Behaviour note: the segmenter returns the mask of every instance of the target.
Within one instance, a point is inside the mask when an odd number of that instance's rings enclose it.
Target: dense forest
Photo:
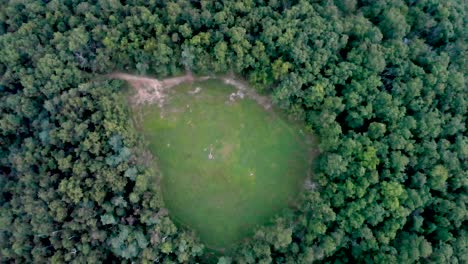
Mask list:
[[[31,263],[84,263],[111,262],[202,263],[207,249],[193,232],[176,226],[165,208],[161,193],[148,189],[148,176],[159,174],[144,162],[145,145],[132,126],[129,109],[118,95],[125,83],[101,77],[116,70],[163,77],[180,74],[189,69],[197,74],[233,72],[249,81],[259,92],[271,95],[275,103],[297,119],[303,121],[320,140],[320,154],[313,168],[316,184],[303,191],[299,204],[288,213],[281,214],[268,226],[260,227],[252,238],[240,244],[234,253],[219,258],[219,263],[467,263],[467,209],[468,161],[466,59],[466,2],[459,0],[374,0],[281,1],[277,0],[212,1],[98,0],[84,2],[76,1],[3,0],[0,12],[0,262]]]

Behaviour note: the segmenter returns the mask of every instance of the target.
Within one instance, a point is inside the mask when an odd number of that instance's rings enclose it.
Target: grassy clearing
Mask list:
[[[218,80],[210,80],[177,86],[170,89],[165,106],[161,108],[156,105],[147,105],[137,110],[141,119],[139,124],[162,172],[162,188],[166,204],[173,219],[178,223],[195,230],[203,242],[210,248],[220,250],[230,249],[234,244],[252,233],[257,225],[265,224],[275,214],[292,202],[302,185],[309,167],[310,138],[304,134],[299,126],[290,122],[273,111],[266,111],[253,100],[246,99],[230,101],[229,97],[236,89]]]

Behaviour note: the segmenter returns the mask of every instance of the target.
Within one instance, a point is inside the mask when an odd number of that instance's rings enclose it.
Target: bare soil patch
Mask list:
[[[136,93],[133,98],[132,102],[137,105],[146,104],[158,104],[160,107],[164,104],[166,96],[165,91],[167,89],[180,84],[184,82],[189,82],[195,80],[190,72],[182,76],[174,77],[161,80],[154,78],[129,74],[125,73],[114,73],[109,75],[109,77],[126,81],[135,89]]]
[[[246,82],[242,81],[231,76],[229,77],[223,77],[221,78],[226,84],[231,85],[237,88],[238,89],[237,93],[230,94],[235,101],[236,97],[241,99],[245,96],[254,100],[266,110],[270,110],[272,106],[272,102],[270,98],[266,96],[259,95],[254,89],[250,88]]]
[[[231,153],[234,149],[234,144],[230,143],[225,143],[220,150],[220,153],[224,159],[228,159]]]
[[[218,78],[222,80],[225,83],[233,86],[238,90],[230,95],[230,101],[234,101],[238,99],[243,99],[244,96],[254,100],[266,110],[270,110],[272,106],[271,100],[269,97],[260,95],[252,88],[248,87],[247,83],[236,78],[232,75],[222,77],[208,76],[194,77],[190,71],[185,74],[186,75],[158,80],[158,79],[145,76],[134,75],[125,73],[116,72],[108,75],[108,77],[127,81],[131,86],[135,89],[136,93],[132,99],[132,103],[137,105],[150,104],[156,104],[161,107],[166,100],[167,94],[167,89],[178,85],[185,82],[201,81]],[[196,88],[191,94],[197,94],[200,90]]]

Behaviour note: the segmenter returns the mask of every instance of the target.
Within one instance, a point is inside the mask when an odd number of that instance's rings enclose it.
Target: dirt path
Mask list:
[[[119,72],[108,75],[109,78],[113,78],[127,81],[137,92],[133,98],[133,102],[138,105],[143,104],[151,104],[155,103],[162,106],[165,101],[166,96],[164,90],[180,84],[184,82],[189,82],[195,80],[190,72],[182,76],[164,79],[160,80],[153,78],[143,76],[133,75],[125,73],[117,73]]]
[[[161,107],[164,103],[166,99],[166,94],[165,90],[185,82],[201,81],[218,78],[222,80],[227,84],[236,87],[238,93],[233,93],[234,101],[238,96],[242,99],[244,94],[249,98],[253,99],[267,110],[271,108],[272,104],[271,99],[266,96],[262,96],[257,93],[244,82],[235,78],[232,74],[227,76],[220,77],[212,76],[208,76],[194,77],[191,72],[188,72],[182,76],[168,78],[160,80],[151,77],[141,76],[117,72],[108,75],[108,77],[127,81],[137,92],[132,100],[136,105],[149,104],[157,104]]]

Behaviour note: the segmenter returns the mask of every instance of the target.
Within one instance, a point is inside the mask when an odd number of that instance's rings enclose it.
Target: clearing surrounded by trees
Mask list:
[[[247,87],[237,88],[222,81],[213,79],[199,82],[186,83],[164,90],[165,103],[146,104],[134,107],[134,111],[141,111],[144,117],[138,121],[161,170],[164,198],[173,219],[180,224],[191,228],[197,232],[209,248],[222,251],[253,232],[256,226],[264,224],[274,215],[293,201],[304,182],[310,166],[310,157],[311,137],[305,134],[300,126],[292,123],[275,111],[267,111],[253,99],[244,94]]]
[[[267,1],[200,1],[186,0],[152,1],[56,1],[19,0],[2,2],[0,14],[0,263],[155,263],[168,264],[403,263],[468,263],[468,141],[467,30],[466,1],[395,0]]]

